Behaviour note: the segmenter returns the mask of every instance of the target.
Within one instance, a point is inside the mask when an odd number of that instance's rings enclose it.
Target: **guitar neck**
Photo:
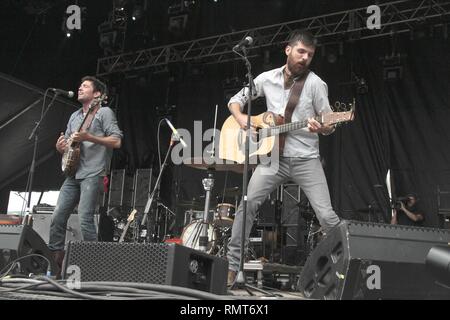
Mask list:
[[[86,114],[83,118],[82,122],[81,123],[76,131],[76,132],[80,132],[90,113],[94,110],[96,106],[93,105],[89,107]]]
[[[279,135],[280,134],[292,131],[301,129],[308,126],[308,120],[301,120],[303,121],[298,121],[284,124],[275,126],[268,128],[264,129],[267,136]],[[320,122],[320,116],[315,116],[314,119]]]

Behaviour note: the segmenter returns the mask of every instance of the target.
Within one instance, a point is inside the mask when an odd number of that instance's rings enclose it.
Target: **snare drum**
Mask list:
[[[215,226],[222,227],[231,227],[233,224],[235,213],[235,206],[231,204],[226,203],[222,203],[217,205],[213,223]]]
[[[187,226],[184,229],[181,236],[181,243],[185,246],[193,249],[200,250],[199,241],[202,231],[202,221],[198,220],[192,222]],[[216,231],[212,225],[208,223],[207,226],[208,243],[206,253],[210,253],[214,250],[216,242],[219,237]]]

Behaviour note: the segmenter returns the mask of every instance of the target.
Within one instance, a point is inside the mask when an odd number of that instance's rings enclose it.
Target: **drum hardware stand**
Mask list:
[[[272,258],[274,262],[276,254],[278,254],[278,259],[277,259],[279,263],[283,263],[283,243],[284,239],[283,234],[283,221],[282,217],[283,205],[284,185],[280,185],[277,189],[277,195],[274,201],[275,207],[275,228],[276,242],[275,249],[272,253]]]
[[[199,240],[199,249],[204,252],[208,251],[207,250],[208,244],[208,216],[210,207],[211,193],[214,186],[214,179],[213,170],[207,170],[208,177],[202,180],[203,187],[206,193],[205,204],[202,224],[201,233]],[[215,114],[214,126],[212,146],[210,151],[206,151],[211,154],[210,158],[213,159],[215,158],[215,135],[216,129],[217,115],[218,105],[216,105]]]
[[[203,179],[202,182],[204,188],[206,192],[206,196],[205,203],[204,212],[201,231],[201,235],[199,239],[199,249],[204,252],[208,251],[207,250],[208,242],[208,215],[210,206],[211,190],[213,189],[214,185],[214,179],[213,172],[212,170],[208,170],[208,178]]]
[[[150,235],[151,219],[148,218],[148,214],[150,210],[154,200],[156,194],[159,195],[161,178],[164,171],[167,166],[168,159],[174,146],[174,141],[179,141],[179,137],[172,135],[168,151],[167,152],[163,163],[160,170],[159,174],[155,183],[155,186],[147,201],[141,223],[141,227],[147,225],[147,232],[146,237],[148,242],[151,242]],[[160,203],[157,195],[157,201],[159,206]]]
[[[160,241],[164,241],[167,235],[169,230],[173,228],[173,226],[168,227],[168,215],[175,217],[176,217],[176,214],[161,202],[159,198],[157,200],[157,208],[161,207],[165,210],[164,217],[164,231],[163,235],[161,235],[160,230],[161,226],[158,223],[158,227],[157,236],[159,240]],[[160,214],[159,216],[159,210],[158,212],[158,217],[160,220],[161,216]]]

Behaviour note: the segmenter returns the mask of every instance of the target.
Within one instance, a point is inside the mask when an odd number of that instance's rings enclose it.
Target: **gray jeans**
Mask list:
[[[259,165],[256,169],[251,178],[248,186],[247,195],[247,203],[245,239],[245,248],[247,248],[248,241],[252,226],[257,214],[258,209],[272,191],[276,189],[279,185],[292,179],[304,191],[314,210],[321,225],[325,232],[340,223],[340,220],[332,208],[328,187],[324,172],[319,158],[312,159],[292,158],[280,157],[278,168],[275,166]],[[231,240],[228,245],[228,255],[229,269],[235,271],[239,270],[241,247],[241,240],[243,216],[243,205],[241,201],[233,223]]]
[[[53,214],[50,229],[49,244],[48,246],[50,250],[63,250],[65,245],[67,222],[78,202],[78,216],[83,241],[97,241],[97,233],[94,222],[94,215],[97,203],[100,188],[103,177],[98,176],[82,179],[75,179],[71,177],[67,177],[61,188],[56,207]]]

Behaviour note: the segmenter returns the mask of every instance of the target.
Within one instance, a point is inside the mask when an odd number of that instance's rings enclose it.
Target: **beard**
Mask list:
[[[304,64],[300,64],[302,63],[291,61],[293,60],[288,57],[287,61],[287,65],[288,69],[291,73],[294,78],[299,76],[303,73],[308,69],[308,65],[306,63]]]

